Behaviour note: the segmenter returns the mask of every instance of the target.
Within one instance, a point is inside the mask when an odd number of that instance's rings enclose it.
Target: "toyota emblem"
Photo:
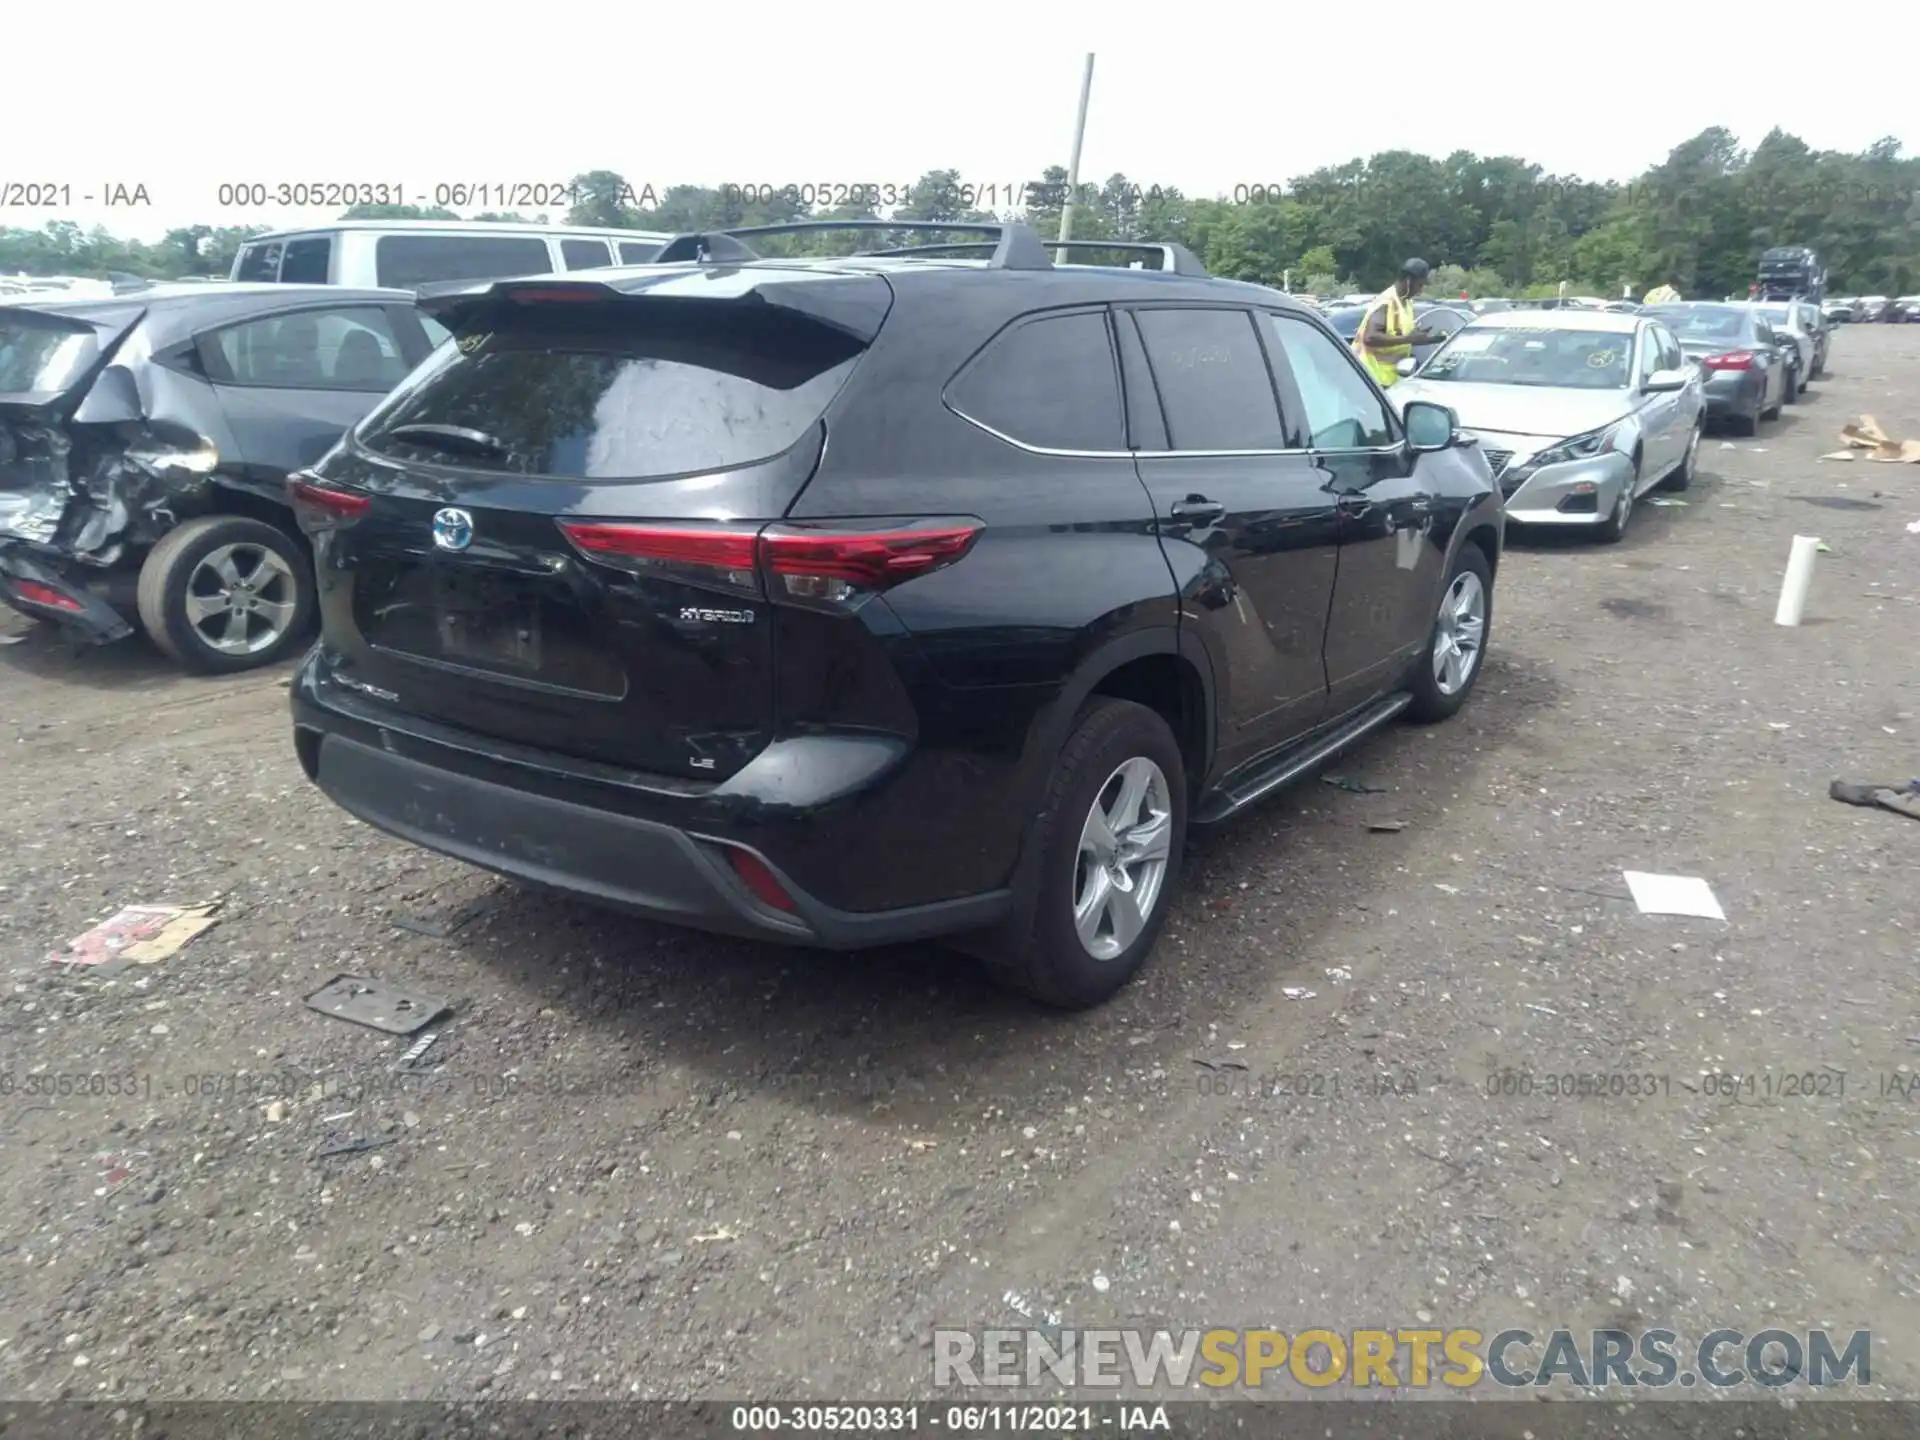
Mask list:
[[[441,549],[449,551],[463,551],[471,544],[473,537],[473,522],[470,513],[463,509],[450,507],[437,510],[432,521],[432,534],[435,545]]]

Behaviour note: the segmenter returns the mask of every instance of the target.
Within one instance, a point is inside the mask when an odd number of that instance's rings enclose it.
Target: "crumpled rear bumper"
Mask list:
[[[20,613],[31,618],[54,621],[83,638],[102,644],[132,635],[133,626],[109,600],[60,561],[17,540],[0,540],[0,598]]]

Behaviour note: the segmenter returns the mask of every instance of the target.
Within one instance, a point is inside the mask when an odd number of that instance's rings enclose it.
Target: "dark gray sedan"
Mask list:
[[[27,294],[0,302],[0,598],[26,616],[58,622],[81,638],[104,643],[143,628],[159,647],[188,669],[211,673],[248,669],[283,657],[301,642],[316,616],[311,561],[285,494],[288,473],[313,464],[430,352],[445,332],[418,313],[411,292],[319,286],[222,284],[158,286],[92,300]]]
[[[1642,313],[1663,322],[1680,342],[1683,353],[1702,368],[1708,419],[1747,436],[1756,434],[1762,420],[1777,418],[1788,397],[1789,369],[1785,348],[1794,344],[1792,339],[1776,335],[1758,308],[1740,304],[1698,302],[1650,307]]]

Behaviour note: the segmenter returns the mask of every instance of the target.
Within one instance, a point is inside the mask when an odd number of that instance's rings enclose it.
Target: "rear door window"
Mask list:
[[[597,239],[570,239],[561,240],[563,262],[568,271],[608,267],[612,264],[610,248],[606,241]]]
[[[1234,309],[1153,309],[1134,311],[1168,427],[1170,448],[1177,451],[1269,451],[1287,448],[1272,381],[1250,312]]]
[[[865,352],[866,342],[844,326],[826,324],[779,304],[750,307],[706,300],[627,298],[598,305],[516,305],[478,314],[459,327],[459,344],[444,346],[377,410],[358,432],[361,443],[379,452],[425,462],[567,479],[646,478],[734,468],[773,458],[798,442],[821,418]],[[885,283],[878,280],[878,309],[884,314]]]
[[[660,244],[644,242],[619,242],[618,247],[620,263],[624,265],[634,265],[651,263],[662,247]]]
[[[1001,334],[955,379],[948,402],[958,413],[1009,440],[1038,449],[1102,452],[1126,450],[1124,419],[1116,365],[1105,312],[1094,311],[1030,319]]]
[[[214,383],[250,388],[337,390],[386,393],[411,370],[387,312],[377,305],[306,310],[239,323],[213,332],[202,341],[202,359]]]
[[[332,242],[330,237],[320,236],[287,241],[283,254],[278,278],[281,283],[314,284],[329,283]]]
[[[510,277],[551,273],[553,266],[546,240],[540,236],[497,236],[450,234],[446,235],[383,235],[376,243],[376,281],[382,287],[411,288],[436,282]]]

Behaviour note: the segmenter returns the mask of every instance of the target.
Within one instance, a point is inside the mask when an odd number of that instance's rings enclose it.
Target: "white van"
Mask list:
[[[329,284],[360,288],[412,289],[439,282],[501,278],[649,263],[671,235],[630,230],[468,221],[370,221],[348,220],[310,228],[269,233],[249,240],[237,252],[230,276],[233,281]]]

